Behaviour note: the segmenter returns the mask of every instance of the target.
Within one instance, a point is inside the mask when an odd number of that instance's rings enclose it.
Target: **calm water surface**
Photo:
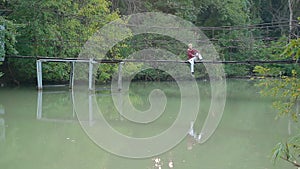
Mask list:
[[[72,104],[72,95],[68,90],[46,89],[42,92],[37,92],[35,88],[0,88],[0,169],[121,169],[151,169],[156,168],[153,158],[161,158],[160,165],[167,169],[169,161],[173,161],[173,168],[184,169],[249,169],[294,168],[284,162],[280,162],[273,166],[271,159],[271,152],[274,145],[278,142],[285,139],[299,130],[299,126],[284,118],[275,121],[276,112],[271,106],[272,99],[260,97],[257,88],[253,87],[253,82],[245,80],[228,80],[227,85],[227,96],[226,105],[222,120],[213,136],[203,144],[199,144],[192,138],[188,136],[176,147],[165,153],[151,158],[137,159],[123,158],[112,154],[102,149],[93,142],[85,133],[78,122]],[[164,91],[168,99],[167,106],[162,116],[148,125],[133,123],[123,118],[114,107],[111,95],[116,94],[106,90],[109,86],[98,86],[98,90],[94,96],[101,107],[104,117],[114,129],[126,135],[134,137],[149,137],[162,132],[169,127],[176,118],[180,103],[180,94],[175,83],[132,83],[128,92],[131,100],[135,107],[140,110],[147,110],[150,105],[147,99],[149,94],[153,89],[158,88]],[[198,82],[201,95],[201,104],[198,117],[194,126],[195,133],[200,131],[210,105],[210,87],[209,82]],[[91,126],[93,121],[90,119]]]

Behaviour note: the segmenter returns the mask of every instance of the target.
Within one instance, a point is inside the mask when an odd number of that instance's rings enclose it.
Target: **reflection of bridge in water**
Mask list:
[[[39,120],[47,122],[62,123],[76,123],[80,122],[78,121],[74,106],[74,94],[71,90],[51,91],[39,90],[38,93],[37,102],[37,106],[36,119]],[[83,122],[91,126],[92,126],[96,124],[97,123],[97,119],[95,119],[95,113],[98,112],[95,108],[95,97],[112,97],[112,95],[116,95],[118,99],[119,99],[118,104],[123,104],[123,92],[119,92],[113,93],[110,92],[106,94],[100,94],[96,92],[87,92],[88,94],[87,119]],[[47,103],[43,97],[51,95],[55,96],[56,99],[59,103],[59,99],[57,99],[57,97],[60,93],[66,97],[67,96],[70,102],[70,112],[57,112],[60,113],[57,117],[49,117],[52,115],[48,113],[54,113],[51,110],[43,108],[43,105],[51,104],[52,103]],[[5,115],[5,110],[0,106],[0,141],[5,139],[5,123],[4,119],[1,118],[1,115]],[[288,124],[287,128],[289,136],[293,133],[293,130],[299,130],[295,128],[294,129],[293,124],[294,122],[290,119],[288,119]],[[298,117],[300,114],[299,109],[300,111],[300,102],[297,102],[295,109]],[[124,118],[119,111],[119,116],[118,120],[124,120]],[[66,115],[66,113],[68,113],[68,117],[61,117],[59,116],[63,114]],[[107,90],[108,92],[108,89],[97,89],[97,91]],[[67,107],[67,104],[63,104],[62,106]],[[120,106],[118,107],[122,107],[124,106]],[[51,108],[49,109],[53,109],[55,108]]]
[[[77,123],[78,121],[75,110],[74,106],[74,94],[73,92],[68,90],[56,91],[45,91],[39,90],[38,93],[37,102],[37,106],[36,119],[43,121],[51,122],[64,123]],[[57,117],[52,117],[56,115],[50,114],[56,112],[51,112],[54,108],[53,109],[50,105],[50,109],[43,108],[43,105],[47,104],[51,104],[52,103],[48,103],[42,98],[46,96],[55,95],[56,98],[60,93],[64,97],[68,96],[68,98],[70,101],[70,110],[67,115],[65,113],[67,112],[59,112],[57,113],[62,113],[55,116]],[[88,119],[85,121],[91,126],[93,126],[96,122],[95,118],[94,120],[95,107],[93,106],[95,97],[100,94],[98,94],[93,92],[88,92]],[[122,92],[116,92],[118,93],[105,94],[105,95],[101,94],[101,97],[108,97],[112,95],[112,94],[116,94],[119,99],[119,103],[122,104]],[[68,105],[64,104],[62,106],[66,107]],[[68,117],[59,117],[61,116],[66,116]],[[55,99],[58,100],[59,102],[59,99]],[[122,117],[119,118],[122,119]]]
[[[1,104],[0,106],[0,141],[4,141],[5,139],[5,127],[6,129],[5,123],[5,121],[2,117],[1,119],[1,115],[4,115],[5,114],[5,110],[3,106]]]
[[[39,120],[47,121],[52,122],[77,122],[76,117],[74,109],[70,112],[72,113],[71,118],[68,119],[64,118],[65,119],[59,118],[52,118],[43,116],[43,94],[46,95],[55,95],[68,93],[68,91],[54,91],[48,92],[38,91],[37,104],[37,111],[36,118]],[[72,96],[69,97],[72,98]],[[72,99],[70,100],[72,101]],[[72,104],[74,103],[70,103]],[[72,107],[73,108],[73,105]]]

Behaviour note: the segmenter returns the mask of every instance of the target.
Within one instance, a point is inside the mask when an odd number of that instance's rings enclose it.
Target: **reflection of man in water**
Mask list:
[[[189,63],[192,65],[190,65],[191,69],[191,73],[193,76],[194,72],[194,63],[197,59],[201,60],[203,59],[200,53],[195,48],[194,50],[192,44],[188,44],[187,54]]]
[[[193,128],[194,122],[192,121],[190,125],[190,128],[188,134],[188,138],[187,149],[190,150],[191,150],[196,143],[199,143],[202,136],[202,135],[200,132],[198,135],[195,133]]]

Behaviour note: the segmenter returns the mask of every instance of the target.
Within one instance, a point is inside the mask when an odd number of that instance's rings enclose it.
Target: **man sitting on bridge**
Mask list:
[[[203,59],[200,53],[195,49],[193,49],[192,44],[188,44],[187,54],[189,63],[191,64],[191,73],[193,77],[194,73],[194,63],[197,59],[201,60]]]

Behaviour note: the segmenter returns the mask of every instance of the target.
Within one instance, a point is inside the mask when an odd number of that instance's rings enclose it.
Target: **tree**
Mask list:
[[[115,10],[119,10],[122,15],[128,15],[145,11],[145,9],[144,4],[142,0],[111,0],[112,4],[112,9]]]
[[[263,95],[267,95],[275,97],[277,101],[273,102],[273,106],[278,109],[278,116],[287,116],[291,118],[297,122],[298,120],[297,104],[299,103],[300,97],[300,74],[299,63],[295,63],[296,65],[295,69],[291,69],[290,76],[286,76],[287,72],[284,75],[280,68],[276,67],[267,67],[257,66],[254,71],[259,74],[262,79],[258,85],[258,86],[263,87],[262,92]],[[280,158],[292,164],[296,167],[300,167],[299,159],[300,153],[300,136],[299,134],[289,139],[285,142],[281,142],[277,144],[274,148],[273,153],[273,158],[275,161]],[[290,41],[280,56],[280,57],[285,58],[293,59],[297,62],[300,57],[300,38],[298,38]],[[278,77],[275,79],[265,78],[268,76],[273,76]]]
[[[106,0],[88,0],[84,1],[78,0],[66,0],[62,1],[44,0],[29,0],[25,1],[21,0],[10,0],[7,5],[13,12],[7,17],[19,24],[25,25],[23,28],[18,29],[19,35],[17,38],[18,42],[16,48],[20,55],[38,56],[57,57],[68,57],[72,58],[77,57],[86,40],[96,32],[100,27],[113,20],[119,17],[117,12],[110,11],[110,2]],[[18,60],[10,59],[10,65],[17,79],[32,81],[36,76],[34,60]],[[65,64],[60,64],[52,63],[47,66],[42,67],[45,74],[44,79],[53,81],[58,80],[63,80],[68,78],[67,72],[69,69],[69,65]]]
[[[1,46],[0,55],[0,59],[5,57],[5,55],[17,54],[18,53],[15,47],[16,42],[17,30],[16,32],[17,27],[18,26],[11,21],[6,19],[2,16],[0,16],[0,25],[2,29],[1,30]],[[1,77],[5,74],[2,72],[0,72],[0,77]],[[0,65],[2,65],[4,63],[0,61]]]
[[[1,55],[7,55],[16,54],[18,53],[16,48],[15,45],[17,41],[16,40],[17,32],[16,28],[17,30],[18,25],[17,25],[11,21],[7,19],[6,19],[2,16],[0,16],[0,24],[3,28],[1,31],[1,42],[5,43],[4,44],[4,50],[1,50],[0,56]],[[20,28],[20,25],[19,26]]]

